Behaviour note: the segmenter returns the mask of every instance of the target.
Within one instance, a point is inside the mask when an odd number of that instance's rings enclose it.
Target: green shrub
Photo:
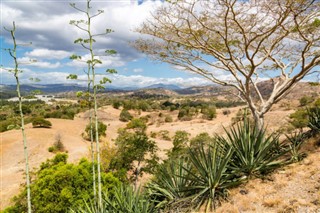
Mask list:
[[[52,146],[48,148],[48,152],[54,152],[55,150],[56,149]]]
[[[50,121],[43,119],[45,118],[39,117],[38,118],[34,118],[32,122],[32,126],[35,128],[36,127],[45,128],[49,128],[53,125],[52,124]]]
[[[196,136],[190,140],[190,148],[193,149],[199,147],[206,147],[212,143],[216,141],[215,140],[214,138],[209,136],[209,134],[205,132],[206,133],[201,133]]]
[[[167,154],[169,158],[179,158],[185,155],[186,154],[189,140],[189,136],[190,134],[185,131],[176,131],[174,136],[173,137],[173,147],[168,154]]]
[[[309,96],[304,96],[298,101],[300,102],[300,106],[304,106],[308,105],[308,104],[313,102],[313,98]]]
[[[165,117],[165,121],[166,123],[170,123],[173,122],[173,118],[169,115],[166,115]]]
[[[106,134],[106,131],[107,127],[103,122],[99,121],[98,122],[98,133],[99,137],[104,136],[105,138]],[[85,129],[85,133],[84,138],[87,140],[91,140],[91,129],[90,123],[88,124],[87,125]],[[94,121],[91,125],[92,125],[93,141],[97,140],[96,139],[96,127]]]
[[[171,139],[169,135],[169,131],[167,130],[162,130],[158,132],[158,136],[161,137],[159,138],[165,140],[170,141]]]
[[[202,109],[203,118],[209,120],[214,120],[212,119],[216,117],[216,108],[211,106],[212,107],[209,107]]]
[[[143,132],[145,131],[147,127],[146,123],[143,119],[139,118],[135,118],[133,119],[127,124],[126,128],[129,129],[135,129]]]
[[[304,109],[299,109],[293,113],[289,116],[291,120],[288,122],[292,123],[290,124],[296,128],[302,129],[308,125],[308,114],[306,110]]]
[[[119,119],[119,120],[123,122],[127,122],[133,119],[133,116],[127,111],[129,110],[123,109],[120,114]]]
[[[118,171],[122,170],[129,171],[133,171],[132,175],[130,178],[131,180],[135,180],[144,172],[151,173],[153,169],[157,163],[157,157],[156,153],[157,149],[156,143],[152,140],[150,140],[144,132],[136,131],[138,132],[130,132],[125,129],[120,129],[119,134],[115,141],[117,148],[117,152],[111,160],[110,165],[110,169],[116,170]],[[137,161],[137,164],[133,163]]]
[[[92,177],[92,164],[83,158],[78,164],[70,164],[66,163],[67,155],[65,154],[57,154],[56,157],[42,164],[40,168],[36,173],[36,177],[31,186],[33,211],[38,213],[59,212],[68,212],[72,208],[85,206],[85,202],[89,202],[93,200]],[[5,212],[10,213],[27,212],[26,189],[24,189],[20,194],[13,199],[14,205],[6,210]],[[113,193],[114,189],[121,183],[110,173],[102,173],[102,187],[105,192]]]

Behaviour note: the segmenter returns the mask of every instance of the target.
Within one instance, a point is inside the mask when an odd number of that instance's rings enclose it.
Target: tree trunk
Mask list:
[[[135,180],[135,190],[137,190],[137,184],[140,171],[140,165],[141,161],[138,161],[138,164],[136,169]]]
[[[260,130],[264,128],[264,114],[262,114],[256,111],[251,110],[251,111],[253,115],[255,126],[257,130]]]
[[[22,99],[20,91],[20,85],[19,80],[17,74],[16,76],[17,88],[17,92],[19,100],[19,107],[21,123],[21,129],[22,133],[24,150],[25,164],[26,179],[27,195],[27,201],[28,213],[30,213],[32,212],[31,207],[31,200],[30,183],[29,166],[28,153],[26,136],[25,131],[24,121],[24,117],[22,109]]]

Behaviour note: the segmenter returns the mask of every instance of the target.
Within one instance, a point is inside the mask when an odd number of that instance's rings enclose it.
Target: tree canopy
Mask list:
[[[271,106],[285,96],[293,86],[307,75],[317,71],[320,61],[320,2],[316,0],[263,0],[259,1],[253,0],[246,1],[236,0],[214,0],[210,1],[192,0],[180,0],[166,3],[152,14],[153,18],[145,21],[138,31],[151,36],[137,40],[134,44],[135,47],[154,59],[172,64],[177,69],[190,71],[196,73],[217,84],[236,88],[241,98],[247,102],[257,124],[262,126],[264,114],[270,110]],[[269,78],[272,88],[271,95],[265,96],[258,83]]]

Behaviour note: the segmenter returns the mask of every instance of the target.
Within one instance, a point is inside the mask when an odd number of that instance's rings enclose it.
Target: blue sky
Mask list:
[[[3,27],[11,28],[13,20],[17,25],[16,36],[18,43],[32,42],[32,46],[20,47],[18,53],[19,60],[22,64],[21,67],[24,71],[20,76],[22,83],[32,83],[27,79],[36,77],[41,80],[40,84],[61,83],[76,83],[65,78],[69,73],[78,74],[80,78],[86,79],[83,70],[86,66],[86,64],[70,61],[69,56],[73,54],[77,54],[86,57],[87,52],[79,46],[73,43],[74,40],[85,35],[75,27],[69,24],[69,21],[73,19],[77,20],[85,17],[82,14],[70,7],[69,3],[76,2],[79,7],[84,7],[84,1],[57,0],[53,1],[45,0],[38,1],[38,0],[29,1],[21,0],[1,0],[0,4],[1,16],[1,33],[0,37],[1,47],[1,56],[0,63],[4,68],[9,68],[13,66],[13,61],[3,49],[12,47],[12,41],[9,33],[3,30]],[[106,12],[94,19],[93,26],[93,32],[102,32],[107,28],[112,28],[115,32],[103,37],[98,37],[96,47],[97,52],[101,52],[107,49],[114,49],[119,53],[112,57],[102,57],[103,64],[99,69],[101,73],[108,68],[115,68],[119,73],[110,77],[113,81],[112,85],[120,87],[129,86],[135,86],[142,87],[157,83],[174,84],[184,87],[204,85],[209,83],[201,77],[175,69],[171,65],[150,61],[144,55],[132,48],[128,43],[142,36],[134,31],[141,23],[149,18],[152,11],[163,4],[161,0],[156,1],[114,0],[96,1],[92,0],[93,9],[102,9]],[[13,84],[14,80],[13,75],[4,70],[1,70],[1,84]],[[36,63],[24,64],[30,60],[36,60]]]

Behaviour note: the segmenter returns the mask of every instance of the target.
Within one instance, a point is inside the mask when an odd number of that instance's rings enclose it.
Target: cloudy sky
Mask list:
[[[72,61],[68,58],[73,54],[77,54],[85,58],[89,55],[81,46],[74,44],[74,40],[85,35],[77,28],[69,24],[70,20],[78,20],[86,18],[81,13],[72,8],[69,4],[74,2],[79,8],[85,8],[85,0],[0,0],[1,27],[1,34],[0,38],[1,46],[1,56],[0,63],[4,68],[9,68],[13,66],[12,58],[3,49],[12,47],[12,41],[9,32],[3,30],[3,27],[10,29],[14,20],[16,24],[16,37],[19,44],[24,44],[32,42],[32,45],[20,46],[17,53],[23,71],[20,75],[22,83],[30,83],[29,78],[40,78],[41,84],[60,83],[75,83],[75,81],[67,80],[66,76],[71,73],[80,75],[80,79],[85,77],[83,70],[87,65],[84,63]],[[203,85],[209,83],[202,78],[180,70],[176,70],[169,65],[157,62],[153,62],[149,60],[142,54],[130,47],[129,42],[142,36],[134,31],[142,22],[150,17],[150,13],[164,3],[159,0],[152,1],[148,0],[92,0],[93,10],[101,9],[105,12],[93,19],[93,32],[96,33],[104,32],[107,28],[115,31],[107,36],[96,37],[97,42],[95,47],[97,53],[101,53],[108,49],[113,49],[117,51],[117,55],[113,56],[99,56],[103,63],[99,68],[100,73],[109,68],[115,68],[119,73],[110,77],[113,81],[112,85],[120,87],[129,86],[135,86],[142,87],[157,83],[174,84],[185,87],[190,86]],[[15,81],[12,74],[2,69],[1,71],[1,84],[13,84]],[[33,63],[29,63],[30,60],[37,60]]]

